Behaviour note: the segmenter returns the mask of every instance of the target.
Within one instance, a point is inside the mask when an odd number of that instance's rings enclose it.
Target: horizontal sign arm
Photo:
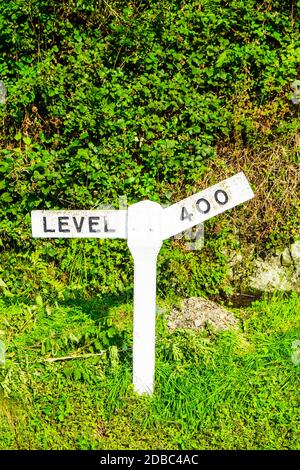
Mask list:
[[[163,210],[162,217],[162,238],[166,239],[190,228],[206,220],[250,199],[254,196],[253,192],[243,172],[241,172],[213,186],[182,200],[175,204]]]
[[[252,198],[254,194],[243,172],[241,172],[213,186],[182,200],[163,210],[161,216],[161,236],[163,240],[189,229],[203,222],[208,219]],[[32,237],[53,238],[128,238],[128,210],[37,210],[31,212],[32,224]],[[145,216],[147,220],[148,215],[146,210]]]
[[[31,211],[32,227],[32,233],[33,237],[54,238],[127,238],[127,210],[41,210]]]

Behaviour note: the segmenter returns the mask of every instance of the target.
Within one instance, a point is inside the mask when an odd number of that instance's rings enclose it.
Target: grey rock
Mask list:
[[[281,265],[284,266],[292,266],[293,264],[293,259],[291,255],[291,252],[289,248],[285,248],[285,249],[280,255]]]
[[[292,244],[290,248],[290,252],[294,262],[296,263],[300,263],[300,240]]]
[[[297,255],[297,251],[294,247],[293,253],[291,249],[285,249],[282,253],[275,256],[270,256],[265,260],[260,259],[256,260],[254,270],[249,283],[250,287],[256,290],[263,291],[272,291],[277,290],[288,291],[295,290],[296,292],[300,292],[300,264]],[[292,255],[296,253],[296,258]]]

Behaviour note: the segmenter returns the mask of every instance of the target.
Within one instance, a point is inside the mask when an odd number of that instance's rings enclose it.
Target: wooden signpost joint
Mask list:
[[[135,391],[140,394],[152,394],[154,389],[155,361],[155,325],[156,303],[156,272],[157,256],[164,240],[203,222],[208,219],[252,198],[254,194],[244,174],[240,173],[164,209],[157,203],[147,200],[129,206],[128,210],[100,210],[32,211],[31,216],[33,237],[52,238],[120,238],[127,239],[127,243],[134,260],[134,314],[133,337],[133,382]]]

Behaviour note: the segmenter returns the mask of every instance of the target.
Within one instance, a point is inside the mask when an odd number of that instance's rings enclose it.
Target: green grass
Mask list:
[[[292,362],[293,342],[300,339],[300,298],[296,293],[284,296],[277,295],[257,302],[250,307],[234,311],[240,321],[238,330],[220,333],[184,330],[168,333],[165,315],[158,315],[157,333],[156,389],[152,398],[136,396],[131,385],[132,308],[131,299],[106,297],[84,300],[60,300],[47,305],[39,296],[34,303],[15,301],[14,297],[2,299],[0,303],[0,339],[7,345],[6,364],[0,368],[0,449],[300,449],[300,427],[299,406],[300,366]],[[102,354],[49,363],[44,358],[77,355]],[[171,304],[161,301],[160,305],[167,311]]]

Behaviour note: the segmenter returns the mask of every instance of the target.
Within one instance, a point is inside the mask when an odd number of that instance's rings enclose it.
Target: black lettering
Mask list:
[[[63,228],[64,225],[68,225],[69,221],[68,223],[69,218],[68,216],[64,216],[62,217],[58,217],[58,231],[62,233],[65,233],[70,232],[70,229]]]
[[[104,215],[104,232],[114,232],[117,230],[113,229],[108,229],[108,224],[107,219]]]
[[[94,217],[89,217],[89,231],[92,233],[100,232],[100,230],[93,229],[93,226],[98,225],[99,225],[99,221],[100,217],[98,217],[92,216]]]
[[[192,219],[193,215],[192,213],[188,213],[187,209],[183,206],[182,208],[181,215],[181,219],[182,221],[186,219],[189,219],[189,221]]]
[[[84,217],[81,217],[79,224],[78,223],[76,217],[73,217],[74,226],[75,226],[77,232],[81,233],[84,220]]]
[[[43,229],[45,233],[54,232],[55,232],[55,229],[48,229],[47,226],[47,221],[46,217],[43,217]]]
[[[215,192],[214,197],[217,203],[221,205],[225,205],[228,201],[229,199],[228,195],[225,191],[220,189]]]
[[[204,198],[200,198],[196,203],[197,210],[201,213],[204,214],[208,213],[210,211],[210,207],[211,207],[209,202],[205,199]],[[201,208],[200,205],[200,204],[204,204],[206,205],[206,209]]]

